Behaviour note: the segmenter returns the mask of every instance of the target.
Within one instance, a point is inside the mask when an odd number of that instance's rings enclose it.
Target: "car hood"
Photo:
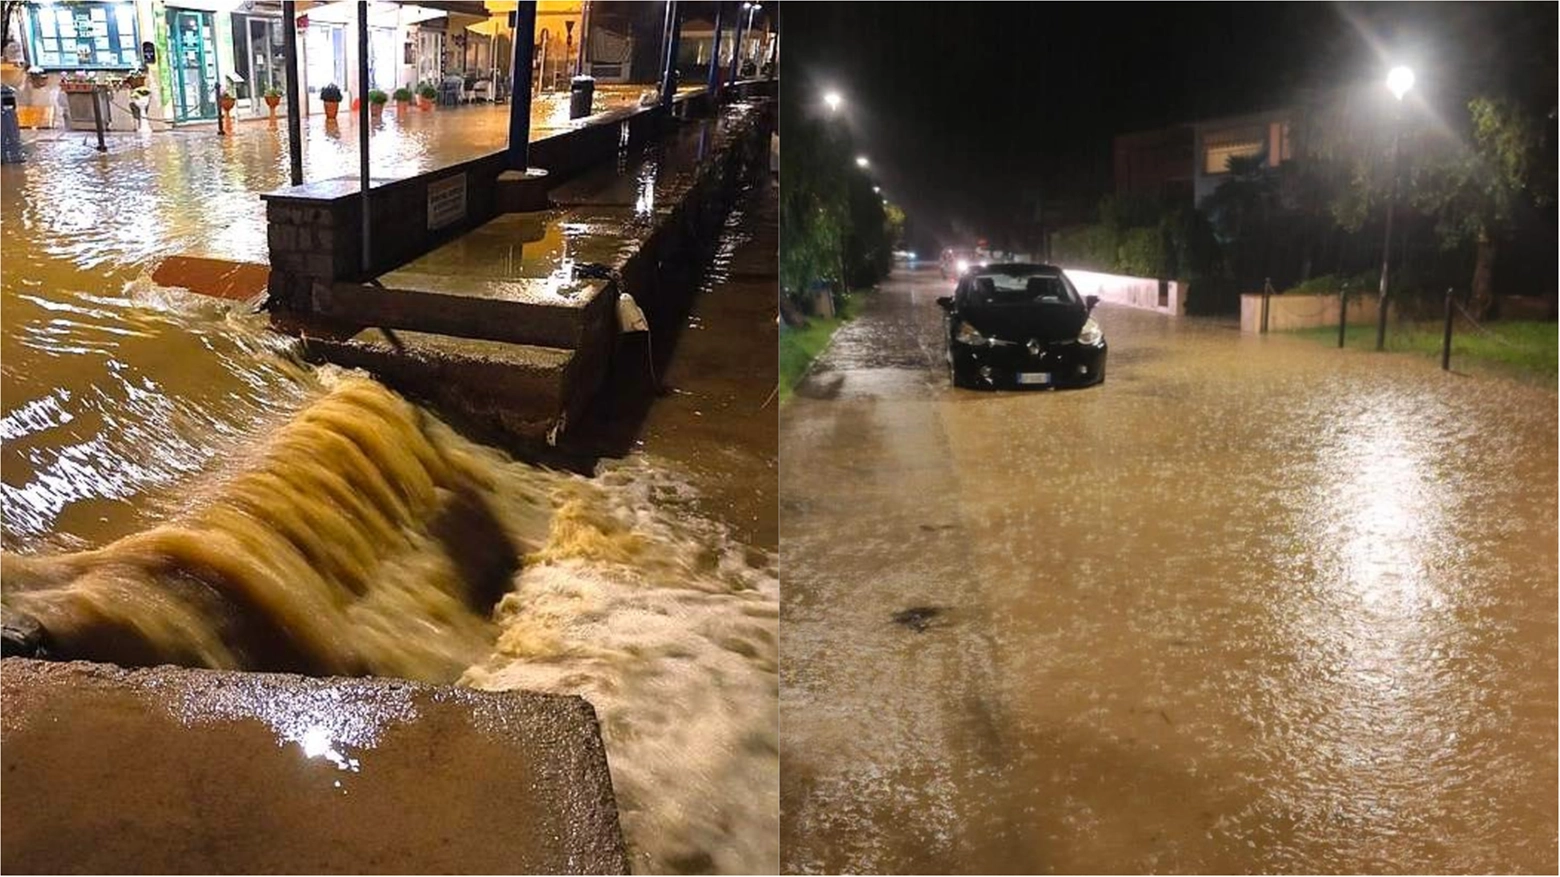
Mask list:
[[[1088,311],[1080,306],[1024,303],[1020,304],[996,304],[960,307],[958,317],[971,325],[984,336],[1023,344],[1031,339],[1047,342],[1077,339],[1088,316]]]

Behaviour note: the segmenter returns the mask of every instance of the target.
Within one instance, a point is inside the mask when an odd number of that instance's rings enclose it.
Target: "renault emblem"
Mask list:
[[[1041,345],[1037,339],[1030,339],[1027,343],[1026,348],[1032,356],[1039,356],[1041,353]]]

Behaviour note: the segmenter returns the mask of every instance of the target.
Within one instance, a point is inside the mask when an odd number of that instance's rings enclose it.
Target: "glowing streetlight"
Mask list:
[[[873,186],[872,188],[874,193],[881,194],[881,188],[878,186]]]
[[[837,111],[842,101],[841,95],[837,92],[831,91],[824,96],[824,100],[831,112]]]
[[[1398,170],[1402,121],[1401,103],[1403,98],[1413,85],[1415,78],[1411,69],[1401,65],[1390,69],[1387,78],[1387,86],[1399,103],[1394,114],[1391,153],[1391,192],[1387,201],[1382,263],[1379,282],[1378,299],[1378,320],[1376,340],[1376,349],[1380,351],[1384,349],[1388,303],[1390,256],[1394,209],[1398,193]]]
[[[1414,72],[1406,66],[1396,66],[1388,73],[1387,87],[1400,102],[1406,93],[1413,87],[1415,80]]]
[[[858,167],[863,168],[867,168],[869,165],[869,160],[864,156],[857,156],[855,160]]]

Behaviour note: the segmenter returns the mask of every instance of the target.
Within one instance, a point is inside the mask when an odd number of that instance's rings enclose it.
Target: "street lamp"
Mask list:
[[[874,193],[881,194],[881,190],[880,186],[873,186],[872,188]]]
[[[857,156],[855,160],[858,167],[863,168],[867,168],[869,165],[869,160],[864,156]]]
[[[1386,85],[1396,99],[1393,122],[1393,136],[1390,161],[1391,187],[1386,209],[1385,234],[1378,298],[1378,322],[1376,340],[1376,351],[1384,349],[1387,316],[1390,254],[1394,208],[1397,199],[1400,138],[1402,123],[1402,99],[1413,86],[1415,77],[1411,69],[1405,66],[1396,66],[1388,73]]]
[[[837,111],[842,101],[842,98],[839,93],[831,91],[824,96],[824,100],[831,112]]]

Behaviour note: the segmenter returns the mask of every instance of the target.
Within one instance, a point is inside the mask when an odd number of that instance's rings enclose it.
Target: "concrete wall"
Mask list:
[[[1186,282],[1115,275],[1075,269],[1063,269],[1081,295],[1097,295],[1102,302],[1146,309],[1177,316],[1185,316]]]
[[[1322,326],[1336,326],[1339,321],[1339,298],[1335,295],[1307,295],[1288,294],[1269,296],[1268,331],[1281,331]],[[1348,299],[1348,323],[1353,324],[1374,324],[1377,318],[1377,295],[1371,293],[1352,296]],[[1241,332],[1256,333],[1260,332],[1262,297],[1258,292],[1241,295]]]

